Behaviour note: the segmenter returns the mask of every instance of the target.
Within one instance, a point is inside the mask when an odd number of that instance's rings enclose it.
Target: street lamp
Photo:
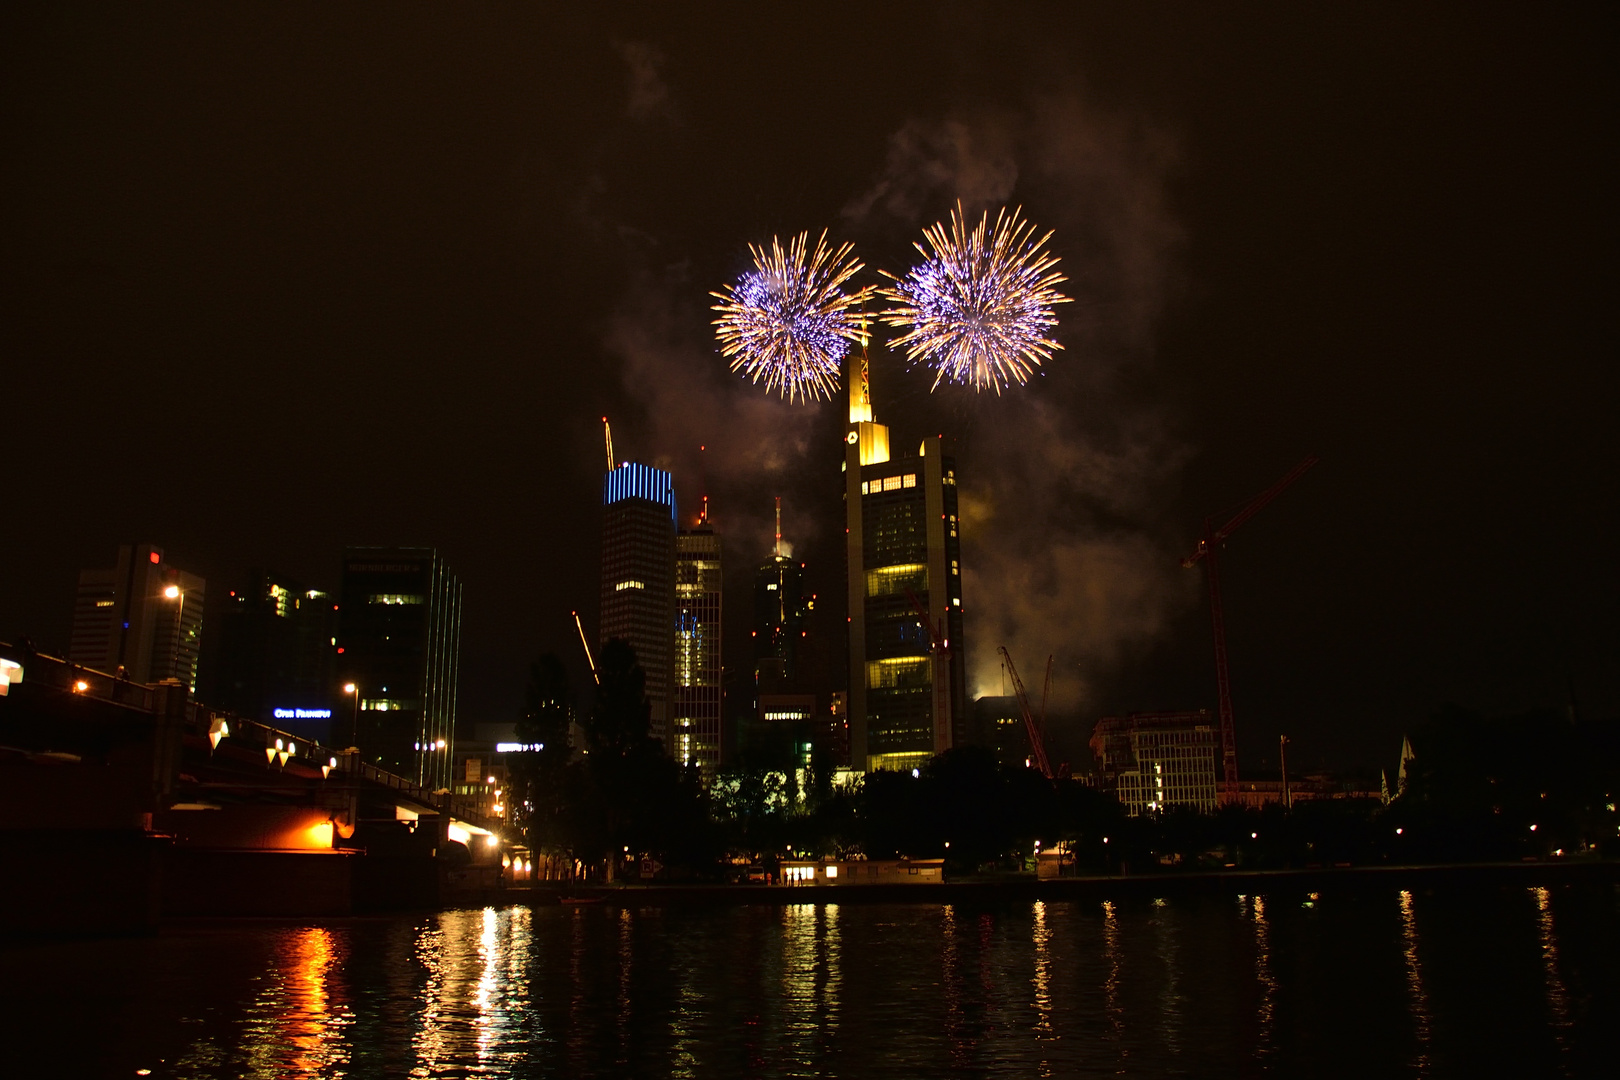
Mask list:
[[[354,682],[347,682],[342,689],[345,694],[352,695],[354,699],[353,719],[351,737],[351,749],[358,749],[358,728],[360,705],[359,686]]]
[[[184,630],[183,615],[185,595],[178,585],[170,584],[163,589],[163,597],[172,600],[177,600],[171,675],[179,677],[181,669],[181,653]],[[190,689],[190,684],[188,679],[188,689]]]

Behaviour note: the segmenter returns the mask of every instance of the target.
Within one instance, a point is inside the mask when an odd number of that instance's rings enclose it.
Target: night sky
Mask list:
[[[465,582],[462,719],[511,719],[528,660],[555,649],[585,678],[569,611],[596,618],[602,414],[611,416],[618,455],[674,468],[685,513],[706,488],[727,547],[730,664],[743,667],[750,570],[768,551],[773,494],[817,593],[822,662],[837,671],[842,625],[841,404],[789,408],[730,374],[714,351],[708,293],[747,267],[747,244],[809,229],[854,242],[870,269],[905,270],[913,241],[960,198],[970,211],[1022,204],[1069,272],[1058,357],[1032,385],[999,398],[942,391],[889,355],[874,358],[874,406],[904,444],[947,433],[963,473],[970,684],[1000,693],[995,645],[1007,643],[1030,683],[1054,654],[1053,729],[1067,758],[1105,712],[1215,706],[1210,633],[1200,574],[1179,568],[1205,518],[1262,491],[1310,452],[1323,462],[1233,537],[1222,561],[1241,761],[1274,769],[1277,734],[1292,737],[1291,766],[1394,766],[1401,733],[1447,702],[1496,714],[1576,704],[1583,718],[1620,715],[1616,483],[1616,23],[1612,6],[1126,5],[1047,5],[657,6],[600,17],[481,7],[48,6],[1,16],[0,393],[6,476],[0,508],[0,638],[65,651],[77,569],[109,564],[119,542],[152,542],[209,583],[211,607],[255,565],[334,589],[344,544],[434,544]]]

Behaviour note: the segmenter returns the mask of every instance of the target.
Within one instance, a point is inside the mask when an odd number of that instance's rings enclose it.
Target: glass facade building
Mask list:
[[[449,788],[452,782],[461,619],[462,587],[433,548],[354,547],[346,549],[340,594],[337,669],[339,679],[356,687],[354,693],[344,695],[333,718],[334,741],[345,744],[350,730],[365,759],[435,790]]]
[[[1160,812],[1183,805],[1204,812],[1214,812],[1217,798],[1215,759],[1217,739],[1215,724],[1207,709],[1194,712],[1134,713],[1124,717],[1106,717],[1098,722],[1089,744],[1097,759],[1102,788],[1112,792],[1131,815]]]
[[[711,529],[682,530],[676,537],[675,568],[675,617],[673,651],[673,712],[668,750],[677,762],[698,764],[706,778],[712,776],[722,760],[722,565],[720,540]]]
[[[269,571],[252,571],[246,585],[229,592],[218,614],[219,643],[209,665],[207,699],[210,705],[326,744],[350,738],[352,702],[344,702],[335,675],[338,603],[333,596]]]

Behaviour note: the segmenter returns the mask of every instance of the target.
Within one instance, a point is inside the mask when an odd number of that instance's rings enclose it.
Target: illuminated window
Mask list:
[[[882,490],[886,492],[900,489],[902,485],[902,478],[899,476],[885,477],[882,482]]]
[[[920,562],[882,567],[867,571],[866,576],[867,595],[871,596],[894,595],[904,595],[908,590],[918,593],[925,592],[928,588],[927,567]]]
[[[871,689],[879,689],[924,687],[930,684],[930,666],[928,656],[916,656],[885,659],[867,662],[867,686]]]
[[[371,594],[368,600],[369,604],[384,605],[420,605],[424,603],[424,597],[419,595],[403,594]]]
[[[97,608],[106,608],[114,606],[114,600],[108,599],[106,600],[99,600],[94,603]]]
[[[629,589],[639,589],[643,590],[647,587],[644,582],[633,580],[620,581],[615,586],[615,591],[623,591]]]
[[[869,494],[870,483],[866,481],[862,481],[861,488],[862,495]]]
[[[914,488],[917,484],[917,478],[916,474],[906,474],[903,478],[902,486],[905,488]]]

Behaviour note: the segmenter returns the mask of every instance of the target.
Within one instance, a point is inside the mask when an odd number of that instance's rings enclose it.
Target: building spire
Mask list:
[[[611,428],[607,417],[603,415],[602,420],[604,427],[605,444],[607,464],[607,471],[612,472],[616,468],[611,433]]]
[[[775,538],[774,555],[779,559],[782,555],[781,502],[781,496],[775,496]]]
[[[849,423],[869,422],[873,420],[870,392],[869,359],[866,347],[863,343],[858,358],[852,351],[849,355]]]

